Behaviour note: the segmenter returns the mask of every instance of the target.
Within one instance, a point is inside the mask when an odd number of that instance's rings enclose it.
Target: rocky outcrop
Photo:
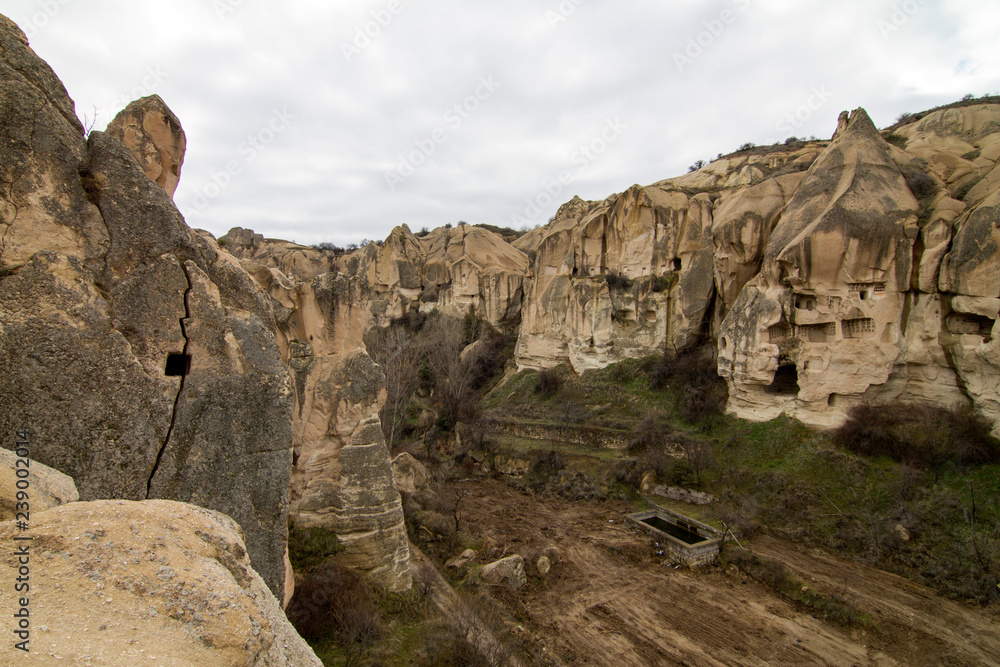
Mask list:
[[[0,521],[7,521],[15,518],[17,512],[28,506],[29,518],[31,512],[37,513],[63,504],[79,501],[79,495],[72,478],[58,471],[30,459],[30,450],[22,450],[20,457],[15,451],[0,448]],[[26,479],[17,475],[18,469],[30,472],[28,489],[19,489],[17,483],[19,479]],[[25,492],[28,498],[25,506],[23,496],[19,498],[19,491]]]
[[[292,414],[294,453],[291,486],[291,520],[299,526],[325,528],[336,533],[344,549],[343,562],[369,574],[370,579],[390,590],[407,590],[411,584],[408,545],[401,504],[378,415],[384,396],[384,375],[367,354],[361,337],[372,322],[371,289],[363,279],[329,272],[305,280],[285,275],[277,268],[257,263],[260,254],[242,262],[269,294],[276,314],[277,336],[282,356],[290,368],[293,387]]]
[[[814,163],[768,238],[760,273],[743,288],[722,325],[719,340],[719,370],[730,383],[730,409],[737,414],[763,419],[785,412],[811,423],[834,424],[838,416],[830,407],[842,396],[861,396],[871,387],[885,384],[899,357],[904,295],[909,289],[919,206],[880,134],[863,111],[856,111],[845,128]]]
[[[132,102],[114,118],[105,131],[124,144],[137,160],[147,176],[159,185],[172,197],[179,182],[186,146],[186,137],[179,120],[158,95],[152,95]]]
[[[291,455],[291,386],[278,350],[271,301],[234,259],[189,230],[165,189],[149,179],[127,147],[107,133],[93,132],[86,142],[67,93],[50,69],[29,48],[23,34],[6,19],[0,18],[0,201],[3,245],[0,249],[0,433],[31,429],[34,459],[73,476],[83,500],[166,498],[190,502],[231,515],[244,529],[252,564],[279,598],[282,592]]]
[[[252,566],[238,525],[227,516],[187,504],[162,500],[142,501],[109,500],[73,503],[31,515],[30,586],[28,654],[16,649],[14,636],[0,646],[0,661],[6,664],[69,664],[112,665],[130,664],[295,667],[322,664],[285,618],[280,604]],[[17,595],[0,595],[0,613],[9,620],[18,612]],[[18,533],[14,522],[0,523],[0,540],[9,545]],[[5,572],[18,566],[14,549],[5,549],[0,561]]]
[[[521,555],[513,555],[488,564],[482,568],[480,576],[484,582],[496,585],[506,585],[513,589],[521,588],[527,581],[524,559]]]
[[[719,370],[730,383],[730,411],[750,419],[766,419],[784,412],[816,426],[835,426],[843,420],[847,408],[858,400],[898,400],[933,403],[947,407],[970,403],[1000,426],[1000,412],[996,394],[998,350],[994,329],[1000,305],[1000,256],[997,252],[997,195],[970,196],[998,158],[995,130],[1000,129],[1000,109],[993,106],[939,111],[894,132],[907,138],[904,151],[885,143],[862,109],[853,113],[830,145],[814,163],[771,234],[760,273],[745,285],[719,332]]]
[[[364,277],[374,290],[374,308],[379,324],[383,325],[410,312],[427,312],[438,310],[450,316],[463,316],[471,312],[498,328],[510,330],[519,323],[524,282],[528,267],[527,256],[489,230],[464,224],[450,228],[439,228],[420,238],[413,235],[405,225],[395,228],[383,244],[370,244],[354,255],[341,260],[340,264],[347,273]]]
[[[542,368],[566,362],[579,371],[665,349],[682,350],[696,340],[713,299],[712,201],[707,193],[690,197],[682,191],[660,186],[634,187],[596,207],[577,207],[588,212],[582,219],[566,218],[551,223],[534,253],[533,279],[529,287],[517,349],[519,367]]]

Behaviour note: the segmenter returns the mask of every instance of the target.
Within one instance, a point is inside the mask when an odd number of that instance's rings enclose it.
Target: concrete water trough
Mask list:
[[[723,537],[722,531],[705,524],[666,509],[659,508],[631,514],[626,517],[627,522],[652,536],[675,563],[694,566],[713,562],[718,555]]]

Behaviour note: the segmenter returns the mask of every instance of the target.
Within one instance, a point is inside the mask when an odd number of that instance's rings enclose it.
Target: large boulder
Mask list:
[[[72,478],[58,471],[30,459],[30,449],[21,451],[22,456],[18,452],[0,448],[0,521],[15,519],[17,511],[27,506],[29,513],[37,513],[61,505],[79,500],[79,495]],[[17,482],[25,478],[17,475],[19,469],[29,473],[28,489],[19,489]],[[26,491],[27,501],[19,497],[19,491]]]
[[[149,179],[127,147],[107,133],[92,132],[87,142],[64,88],[45,63],[32,52],[19,28],[0,16],[0,192],[4,244],[0,252],[0,431],[10,437],[21,428],[33,431],[33,458],[73,477],[83,500],[164,498],[186,501],[229,514],[244,528],[251,562],[277,596],[282,597],[291,457],[291,386],[277,346],[271,301],[234,259],[189,229],[164,188]]]
[[[72,503],[32,515],[29,546],[30,591],[25,593],[29,617],[26,637],[11,636],[0,645],[0,662],[7,664],[123,665],[128,664],[237,666],[242,667],[302,667],[322,664],[286,619],[280,604],[251,565],[239,527],[227,516],[187,504],[163,500],[141,501],[110,500]],[[0,615],[11,620],[21,607],[19,595],[0,595]],[[20,534],[15,522],[0,523],[0,540],[11,546]],[[4,572],[20,566],[13,547],[0,554]],[[14,646],[26,639],[26,653]]]
[[[148,177],[162,187],[172,197],[179,182],[186,146],[186,137],[179,120],[158,95],[151,95],[132,102],[114,118],[105,131],[117,139],[129,149]]]
[[[495,585],[504,584],[516,589],[527,583],[524,559],[519,555],[513,555],[485,565],[482,569],[480,575],[484,582]]]

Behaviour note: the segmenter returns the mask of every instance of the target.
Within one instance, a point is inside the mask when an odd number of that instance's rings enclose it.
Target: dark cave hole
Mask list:
[[[767,393],[786,395],[797,395],[799,391],[797,369],[794,364],[786,364],[778,367],[774,375],[772,382],[766,389]]]
[[[187,354],[177,353],[169,353],[167,359],[164,373],[167,377],[182,377],[187,375],[190,369],[191,356]]]

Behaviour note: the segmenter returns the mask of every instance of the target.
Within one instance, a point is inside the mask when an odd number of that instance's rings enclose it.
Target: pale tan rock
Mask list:
[[[498,454],[494,459],[494,469],[499,473],[511,476],[518,477],[522,476],[527,473],[531,463],[530,460],[511,457],[506,457]]]
[[[0,448],[0,522],[14,519],[18,504],[18,490],[25,490],[28,495],[28,510],[32,515],[64,504],[79,501],[79,495],[72,478],[52,468],[30,459],[30,448],[21,454],[28,454],[27,458],[14,451]],[[29,485],[27,489],[18,489],[17,481],[26,479]],[[29,477],[19,477],[17,473],[19,469],[29,472]]]
[[[82,664],[115,666],[132,664],[296,667],[322,664],[288,622],[279,603],[251,566],[238,524],[224,515],[187,504],[161,500],[137,502],[119,500],[72,503],[33,515],[31,525],[30,653],[15,650],[12,639],[0,645],[0,660],[5,664]],[[14,595],[0,596],[0,613],[9,620],[16,611]],[[13,522],[0,523],[0,539],[11,545],[17,532]],[[15,567],[14,549],[6,549],[0,559],[5,571]]]
[[[640,484],[639,491],[643,494],[648,494],[656,484],[657,477],[655,471],[650,470],[643,473]]]
[[[472,549],[465,549],[460,555],[453,558],[446,562],[446,567],[454,569],[460,569],[477,557],[477,552]]]
[[[400,491],[413,495],[426,485],[429,477],[425,466],[407,452],[403,452],[395,457],[392,462],[393,473],[396,486]]]
[[[544,578],[548,575],[551,570],[552,565],[548,557],[543,555],[539,557],[536,561],[536,569],[539,575]]]
[[[903,295],[910,285],[913,241],[917,235],[917,204],[880,136],[863,110],[857,110],[812,167],[786,208],[768,241],[760,274],[744,287],[720,329],[719,372],[730,383],[729,411],[750,419],[768,419],[784,412],[814,425],[833,426],[844,418],[831,397],[858,397],[887,382],[901,352]]]
[[[186,149],[186,137],[179,120],[160,97],[155,94],[132,102],[116,115],[106,129],[106,133],[122,142],[139,163],[146,175],[160,186],[172,197],[178,185]]]
[[[484,566],[481,571],[481,577],[484,582],[491,584],[505,584],[515,589],[519,588],[527,583],[523,556],[514,555],[493,562]]]
[[[707,194],[690,198],[682,192],[661,187],[634,187],[593,209],[581,220],[558,220],[547,228],[548,233],[538,246],[516,351],[519,368],[544,368],[567,362],[577,371],[601,367],[623,359],[644,356],[663,349],[680,350],[692,343],[707,311],[712,292],[711,201]],[[603,277],[612,272],[633,280],[632,289],[610,285]]]

